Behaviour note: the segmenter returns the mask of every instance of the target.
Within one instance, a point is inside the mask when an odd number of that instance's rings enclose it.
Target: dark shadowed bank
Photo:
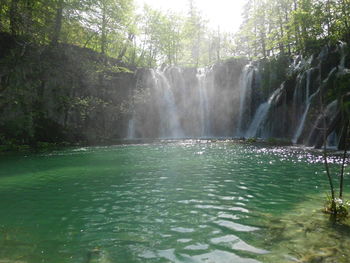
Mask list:
[[[125,132],[123,128],[125,125],[128,108],[128,99],[135,84],[135,78],[132,69],[126,68],[125,65],[114,59],[108,58],[91,50],[69,45],[59,45],[55,47],[45,46],[34,46],[25,42],[25,40],[13,38],[6,34],[0,34],[0,75],[1,79],[0,98],[0,144],[26,144],[35,146],[38,142],[55,143],[97,143],[116,138],[122,138]]]

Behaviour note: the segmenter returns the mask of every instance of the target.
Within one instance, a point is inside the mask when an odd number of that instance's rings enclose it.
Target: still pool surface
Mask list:
[[[323,213],[312,211],[321,207],[327,188],[327,181],[319,155],[294,148],[274,148],[239,144],[229,141],[214,142],[208,141],[170,141],[160,143],[72,149],[54,152],[49,154],[11,155],[0,156],[0,262],[53,263],[84,263],[101,262],[105,263],[160,262],[210,262],[219,263],[294,262],[298,259],[302,261],[313,255],[322,257],[326,260],[331,257],[336,258],[336,262],[345,262],[341,245],[348,245],[350,232],[346,226],[331,226]],[[329,252],[335,246],[337,251]]]

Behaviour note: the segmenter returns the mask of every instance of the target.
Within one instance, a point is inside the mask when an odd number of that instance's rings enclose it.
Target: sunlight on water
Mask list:
[[[237,144],[231,141],[186,140],[137,145],[124,145],[109,147],[79,148],[54,152],[47,154],[32,154],[25,156],[4,155],[0,159],[0,262],[12,263],[17,262],[33,263],[44,262],[57,263],[128,262],[240,262],[245,263],[268,262],[310,262],[316,258],[330,258],[331,262],[341,262],[348,252],[341,251],[345,245],[350,244],[349,235],[341,235],[341,231],[349,232],[346,226],[330,227],[325,215],[315,210],[320,208],[327,189],[327,181],[323,171],[321,154],[294,147],[285,148]],[[341,159],[330,156],[329,161],[336,165]]]

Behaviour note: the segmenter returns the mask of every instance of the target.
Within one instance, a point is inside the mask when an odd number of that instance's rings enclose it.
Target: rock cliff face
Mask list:
[[[37,47],[14,40],[5,35],[1,37],[0,77],[1,81],[0,96],[0,140],[18,143],[34,143],[38,141],[51,142],[69,141],[74,142],[98,143],[124,137],[128,119],[129,99],[135,84],[135,75],[119,62],[102,56],[90,50],[64,45],[55,48],[45,47]]]
[[[349,116],[348,95],[350,89],[349,48],[344,42],[334,46],[324,47],[320,53],[307,57],[298,56],[293,59],[285,57],[248,63],[247,61],[234,59],[219,63],[205,69],[184,69],[173,67],[164,67],[158,70],[140,70],[137,76],[137,84],[132,105],[133,113],[130,119],[129,132],[129,138],[176,138],[221,137],[244,137],[281,138],[292,142],[309,146],[321,147],[326,137],[328,145],[340,148],[344,147],[344,140]]]
[[[12,38],[7,35],[0,35],[0,144],[7,142],[30,144],[40,141],[49,142],[58,142],[62,141],[92,143],[92,144],[113,142],[120,139],[157,138],[257,137],[266,138],[283,138],[293,142],[310,146],[321,147],[326,135],[329,145],[343,148],[349,116],[350,69],[349,48],[345,43],[323,48],[320,53],[307,57],[298,56],[293,59],[285,57],[255,62],[249,62],[243,59],[231,59],[202,69],[165,66],[159,69],[129,69],[120,62],[103,56],[90,50],[66,45],[55,47],[39,47],[30,45]]]
[[[350,89],[349,48],[345,43],[340,43],[336,46],[326,47],[319,53],[306,58],[300,56],[295,58],[286,69],[285,78],[282,82],[260,106],[255,112],[254,122],[247,119],[244,120],[249,127],[243,132],[243,136],[250,137],[275,138],[283,138],[291,140],[294,143],[304,144],[310,146],[321,147],[326,137],[328,145],[340,148],[344,147],[344,139],[346,135],[346,128],[349,118],[348,93]],[[262,75],[267,62],[262,62],[249,70]],[[262,83],[259,83],[257,89],[263,90]],[[250,101],[254,101],[254,96],[248,96]],[[248,88],[242,88],[241,91],[245,93]],[[251,107],[249,102],[246,107]]]

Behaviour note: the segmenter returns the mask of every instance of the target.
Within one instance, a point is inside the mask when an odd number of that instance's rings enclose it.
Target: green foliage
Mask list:
[[[136,14],[133,0],[55,0],[51,1],[35,0],[31,1],[1,0],[0,5],[0,31],[7,32],[14,36],[25,38],[26,42],[55,47],[61,43],[71,44],[97,51],[133,66],[153,67],[164,63],[174,65],[206,65],[232,55],[232,36],[227,33],[209,29],[206,21],[195,5],[194,1],[190,1],[188,15],[159,11],[146,6],[141,14]]]
[[[290,140],[286,139],[269,138],[268,138],[267,141],[268,144],[275,146],[285,146],[292,145],[292,142]]]
[[[263,59],[259,65],[261,74],[261,79],[262,93],[266,97],[270,95],[272,91],[273,91],[279,87],[283,81],[285,81],[287,77],[287,72],[289,65],[289,61],[288,57],[284,56],[279,56],[273,57]]]
[[[248,143],[256,143],[257,141],[257,139],[255,138],[249,138],[245,141]]]
[[[339,198],[335,198],[334,200],[329,196],[327,196],[327,199],[325,203],[324,211],[325,213],[333,215],[337,217],[337,219],[341,219],[346,217],[349,215],[350,209],[350,201],[344,201],[344,200]]]
[[[326,86],[327,90],[326,99],[325,99],[327,103],[329,103],[334,100],[337,100],[342,101],[342,96],[344,96],[344,94],[348,93],[350,86],[350,73],[346,73],[336,74],[332,75]]]
[[[25,1],[11,0],[0,0],[0,31],[6,32],[25,38],[28,43],[56,45],[61,42],[89,48],[115,58],[134,66],[145,66],[152,67],[164,63],[169,64],[194,66],[211,64],[226,57],[243,55],[252,58],[264,58],[275,55],[299,53],[310,54],[326,43],[334,43],[341,39],[350,42],[350,2],[346,0],[323,1],[319,0],[253,0],[247,1],[243,14],[244,21],[239,32],[234,38],[232,34],[209,28],[205,18],[199,11],[194,0],[190,0],[187,15],[155,10],[146,6],[141,14],[136,14],[133,0],[54,0],[50,1],[38,0]]]
[[[315,0],[256,0],[254,1],[247,1],[244,12],[244,21],[241,29],[236,36],[236,52],[239,54],[244,54],[250,57],[265,57],[278,54],[291,54],[296,53],[311,54],[319,50],[319,48],[328,42],[333,43],[340,40],[350,41],[350,2],[342,0],[327,1]]]
[[[347,73],[337,76],[335,87],[336,87],[336,92],[338,96],[344,94],[346,94],[350,89],[350,73]]]
[[[0,1],[0,31],[7,32],[17,36],[26,36],[28,42],[43,44],[56,44],[60,42],[77,45],[83,47],[88,47],[118,58],[122,60],[126,52],[124,46],[131,46],[135,43],[129,43],[131,38],[135,31],[133,0],[100,0],[96,1],[84,0],[55,0],[51,1],[37,0],[29,1],[7,0]]]
[[[133,73],[133,71],[125,67],[117,65],[109,65],[96,63],[94,66],[95,66],[95,71],[93,72],[100,73],[107,73],[105,72],[112,73],[122,73],[120,72],[127,73]]]
[[[230,34],[216,30],[209,29],[208,24],[206,20],[195,5],[194,1],[190,1],[189,11],[187,15],[170,12],[163,12],[153,9],[146,5],[143,12],[139,25],[139,32],[141,43],[139,50],[140,55],[137,65],[151,67],[165,63],[169,65],[200,66],[211,64],[219,60],[232,56],[232,37]]]

